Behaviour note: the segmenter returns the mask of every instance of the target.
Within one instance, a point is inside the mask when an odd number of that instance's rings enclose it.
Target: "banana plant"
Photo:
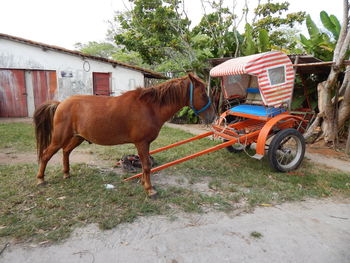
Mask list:
[[[336,23],[337,19],[333,16],[332,20],[326,12],[322,11],[320,16],[323,17],[323,20],[326,24],[328,28],[333,30],[332,33],[334,37],[333,41],[326,32],[322,32],[316,25],[309,15],[307,15],[306,20],[306,24],[307,28],[310,38],[308,39],[302,34],[300,34],[300,42],[307,53],[315,56],[316,57],[326,61],[332,60],[334,50],[337,38],[335,37],[337,33],[338,27]]]
[[[338,40],[341,28],[340,22],[339,21],[334,15],[330,15],[330,17],[325,11],[321,11],[320,14],[321,21],[324,27],[332,34],[334,39],[337,40]]]

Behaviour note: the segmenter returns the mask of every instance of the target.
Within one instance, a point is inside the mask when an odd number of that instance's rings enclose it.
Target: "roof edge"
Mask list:
[[[44,43],[34,41],[19,37],[6,34],[0,33],[0,38],[1,38],[17,42],[40,47],[45,49],[49,49],[55,51],[66,53],[84,58],[87,58],[108,63],[113,64],[111,65],[116,65],[134,70],[142,72],[145,76],[145,77],[159,79],[168,79],[167,77],[159,73],[146,69],[136,66],[130,65],[126,63],[115,60],[105,58],[91,55],[87,54],[81,52],[68,49],[53,45],[49,45]]]

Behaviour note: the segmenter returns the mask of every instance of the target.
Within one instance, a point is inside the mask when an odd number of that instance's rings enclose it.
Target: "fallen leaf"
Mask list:
[[[28,211],[36,207],[38,205],[35,204],[34,206],[25,208],[24,207],[23,211]]]

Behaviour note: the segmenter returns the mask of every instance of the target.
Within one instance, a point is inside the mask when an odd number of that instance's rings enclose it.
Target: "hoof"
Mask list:
[[[157,191],[156,191],[153,189],[149,190],[148,191],[148,197],[153,200],[157,199],[158,195]]]
[[[65,179],[69,179],[71,176],[68,174],[64,174],[63,178]]]
[[[43,186],[47,184],[46,180],[45,182],[44,179],[37,179],[37,186]]]

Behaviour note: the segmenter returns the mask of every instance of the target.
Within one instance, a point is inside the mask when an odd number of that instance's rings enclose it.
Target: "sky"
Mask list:
[[[74,49],[74,44],[78,42],[85,43],[89,41],[101,41],[105,40],[107,31],[109,27],[108,21],[113,19],[114,12],[125,10],[124,1],[126,4],[128,0],[33,0],[0,0],[0,33],[3,33],[47,44],[54,45],[70,49]],[[334,14],[340,21],[342,18],[342,4],[343,0],[324,1],[316,0],[286,0],[290,3],[289,12],[304,11],[310,14],[313,20],[320,25],[319,16],[320,11],[325,10],[329,14]],[[198,23],[203,13],[200,0],[185,0],[186,11],[194,26]],[[255,8],[257,0],[248,0],[250,7]],[[244,0],[236,0],[237,5],[236,10],[241,10],[240,5]],[[232,4],[235,0],[226,0],[228,4]]]

